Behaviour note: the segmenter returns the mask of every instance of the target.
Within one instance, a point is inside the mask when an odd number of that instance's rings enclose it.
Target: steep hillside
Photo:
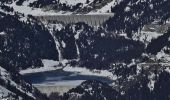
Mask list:
[[[166,21],[170,16],[169,17],[169,12],[170,10],[168,8],[170,4],[170,1],[168,0],[122,0],[121,2],[114,7],[113,7],[111,11],[115,14],[113,18],[111,18],[106,22],[105,26],[108,30],[117,32],[118,33],[125,33],[129,36],[133,36],[134,33],[139,31],[142,30],[143,26],[152,22],[156,20],[160,21],[159,26],[162,23],[166,22]]]
[[[36,98],[33,96],[32,89],[33,89],[31,85],[29,84],[24,83],[24,81],[19,79],[17,76],[17,80],[15,76],[15,81],[14,80],[13,81],[14,77],[12,77],[10,73],[4,69],[5,68],[0,67],[0,81],[1,79],[0,86],[0,92],[1,90],[0,95],[1,95],[0,99],[3,99],[1,100],[6,99],[14,100],[25,99],[33,100]],[[20,84],[18,83],[14,82],[16,81],[20,82]],[[27,85],[25,86],[22,85]]]
[[[87,82],[83,82],[80,86],[77,86],[77,87],[70,90],[66,93],[63,96],[62,100],[117,100],[117,98],[121,95],[118,92],[108,85],[104,83],[97,81],[85,81]]]
[[[56,60],[58,59],[58,55],[54,41],[49,32],[40,22],[36,21],[33,17],[29,16],[30,17],[24,17],[24,15],[11,12],[7,13],[1,12],[0,15],[1,15],[0,22],[0,34],[1,32],[0,39],[0,46],[1,44],[0,51],[1,56],[0,59],[0,65],[6,67],[10,66],[18,69],[24,69],[32,66],[33,67],[37,67],[42,65],[41,60],[42,59],[46,59],[50,58]],[[1,6],[1,8],[10,9],[9,7],[5,6]]]
[[[48,98],[44,95],[39,92],[39,91],[30,84],[26,82],[22,79],[22,76],[18,74],[18,73],[14,71],[12,72],[8,71],[5,69],[1,67],[0,68],[0,99],[3,100],[48,100]]]
[[[169,47],[167,46],[169,43],[169,32],[168,30],[170,26],[169,25],[169,18],[170,18],[169,14],[170,10],[168,8],[170,5],[170,1],[166,0],[161,1],[159,0],[122,0],[119,4],[115,5],[111,10],[114,14],[114,17],[110,18],[104,25],[105,28],[109,31],[115,32],[117,34],[123,34],[134,40],[138,40],[144,43],[146,48],[146,52],[144,52],[153,56],[157,56],[155,58],[166,62],[170,61],[168,59],[169,52],[168,54]]]
[[[66,59],[69,60],[73,59],[77,59],[78,61],[79,66],[87,67],[90,68],[95,69],[93,68],[100,69],[106,69],[110,68],[113,63],[121,62],[125,62],[127,63],[131,62],[132,59],[139,58],[144,50],[144,46],[141,42],[137,41],[130,40],[118,35],[107,32],[101,29],[97,30],[99,31],[94,31],[94,29],[86,24],[82,23],[78,23],[76,24],[70,24],[59,30],[57,30],[53,32],[55,37],[56,38],[59,45],[59,50],[61,54],[62,59]],[[125,57],[128,56],[127,58]]]
[[[19,70],[28,68],[33,67],[31,68],[37,67],[42,65],[42,63],[41,59],[45,58],[49,58],[57,60],[58,58],[58,53],[57,53],[54,41],[49,32],[41,23],[36,20],[31,16],[24,16],[23,14],[15,12],[14,9],[4,5],[0,5],[0,46],[1,44],[0,51],[0,95],[0,99],[3,100],[49,100],[46,96],[42,94],[35,88],[29,83],[23,80],[22,76],[18,73]],[[48,54],[50,53],[48,52],[52,53],[54,54]],[[45,49],[48,48],[50,49]]]
[[[61,99],[64,100],[103,100],[159,100],[163,99],[164,100],[168,100],[170,99],[169,96],[170,92],[168,91],[170,90],[169,86],[169,82],[170,76],[169,72],[165,71],[164,71],[155,76],[154,75],[155,79],[151,84],[150,81],[149,77],[145,74],[141,74],[141,80],[137,82],[132,86],[128,87],[128,89],[124,90],[116,90],[104,83],[96,81],[86,81],[84,82],[80,85],[70,90],[66,93],[65,93]]]

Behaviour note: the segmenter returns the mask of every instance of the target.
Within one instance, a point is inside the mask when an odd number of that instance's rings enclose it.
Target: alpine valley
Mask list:
[[[170,100],[170,0],[0,0],[0,100]]]

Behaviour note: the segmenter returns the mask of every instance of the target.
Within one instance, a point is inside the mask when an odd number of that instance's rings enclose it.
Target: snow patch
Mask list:
[[[67,67],[63,68],[64,71],[69,72],[75,72],[80,74],[81,75],[89,75],[98,76],[107,77],[113,80],[116,80],[118,78],[112,74],[114,73],[107,71],[109,70],[95,70],[97,69],[92,70],[85,68],[80,67],[76,67],[66,66]]]
[[[60,3],[65,3],[69,5],[75,5],[79,3],[82,3],[84,6],[86,4],[86,0],[60,0]],[[94,0],[89,0],[90,2],[89,3],[93,1]]]
[[[141,31],[141,33],[135,33],[132,38],[134,39],[132,40],[138,40],[146,44],[147,46],[149,42],[150,43],[152,39],[155,39],[162,35],[163,35],[163,34],[155,32]]]
[[[64,14],[69,15],[73,13],[71,12],[67,12],[61,11],[56,13],[56,12],[51,10],[46,12],[39,8],[32,8],[28,6],[28,3],[24,3],[24,4],[20,6],[16,5],[16,2],[18,1],[16,1],[11,4],[6,4],[10,7],[13,7],[14,11],[18,12],[23,13],[26,15],[40,16],[41,14],[41,16],[44,15],[59,15],[63,14],[64,16]]]
[[[0,35],[6,35],[6,33],[4,32],[0,32]]]
[[[99,13],[107,13],[107,12],[111,13],[111,7],[114,7],[118,2],[118,0],[113,0],[112,2],[108,3],[108,4],[97,11]]]
[[[150,80],[148,84],[149,89],[152,91],[154,88],[155,82],[154,77],[155,79],[155,74],[152,73],[152,74],[148,76],[149,81]]]
[[[157,53],[156,58],[162,61],[167,63],[170,62],[170,55],[165,53],[164,50],[170,50],[170,48],[166,47],[164,47],[161,51]]]
[[[57,61],[50,60],[44,59],[42,60],[43,66],[42,67],[36,68],[30,68],[23,70],[20,71],[20,74],[24,75],[25,74],[32,73],[43,72],[55,70],[61,69],[63,68],[58,65],[61,64]]]

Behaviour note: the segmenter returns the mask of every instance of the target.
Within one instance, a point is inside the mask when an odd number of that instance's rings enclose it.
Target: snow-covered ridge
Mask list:
[[[26,15],[34,15],[32,16],[41,15],[58,15],[53,11],[44,12],[42,9],[38,8],[32,8],[27,5],[29,3],[23,3],[25,4],[20,6],[16,5],[16,2],[11,3],[13,4],[7,4],[8,6],[13,7],[14,11],[18,12],[23,13]],[[61,12],[62,13],[57,13],[59,14],[63,13]]]
[[[109,3],[100,9],[96,11],[98,12],[96,13],[106,13],[111,12],[111,8],[115,6],[115,5],[119,3],[119,1],[122,1],[120,0],[113,0],[113,1]]]
[[[14,99],[12,96],[12,95],[16,95],[14,93],[5,88],[1,86],[0,87],[0,100],[8,100],[9,98]]]
[[[15,1],[14,0],[11,4],[9,3],[3,5],[6,5],[14,9],[14,11],[21,13],[24,13],[26,15],[31,15],[35,16],[42,15],[40,16],[45,15],[69,15],[74,13],[76,12],[67,11],[65,11],[59,10],[61,11],[56,11],[52,9],[51,10],[47,10],[47,11],[42,8],[38,8],[30,7],[30,4],[36,1],[39,1],[37,0],[29,0],[23,1],[23,4],[21,5],[17,5],[18,0]],[[94,10],[88,14],[99,14],[107,13],[111,12],[111,7],[112,7],[118,3],[118,1],[121,1],[119,0],[113,0],[113,1],[102,7],[100,8],[102,9],[98,9]],[[80,3],[82,4],[82,8],[84,7],[88,7],[89,5],[90,4],[94,2],[94,0],[89,0],[89,2],[88,2],[85,0],[61,0],[59,1],[61,4],[65,4],[71,6],[75,6],[75,5]],[[80,14],[78,13],[76,13],[76,14]],[[89,13],[85,13],[87,14]]]
[[[6,70],[4,68],[0,67],[0,79],[4,81],[3,83],[1,80],[0,84],[1,88],[0,86],[0,95],[12,96],[11,95],[13,94],[20,95],[12,91],[11,90],[13,89],[9,90],[11,88],[8,86],[14,87],[19,91],[24,94],[25,92],[29,97],[34,98],[35,98],[31,92],[33,91],[29,92],[31,91],[26,91],[25,88],[24,88],[20,85],[16,83],[16,82],[11,79],[11,77],[10,73]],[[7,86],[4,86],[5,83]],[[25,85],[30,85],[28,84],[27,84]],[[8,88],[5,88],[6,87]]]

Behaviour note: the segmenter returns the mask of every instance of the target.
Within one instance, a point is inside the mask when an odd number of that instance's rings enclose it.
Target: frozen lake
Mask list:
[[[53,71],[46,72],[42,72],[36,73],[26,74],[24,75],[24,79],[25,79],[29,82],[30,82],[34,84],[42,84],[57,85],[58,82],[58,85],[71,85],[67,83],[65,84],[62,83],[70,81],[72,84],[73,85],[78,85],[80,84],[75,84],[77,83],[81,83],[79,82],[76,81],[78,81],[89,80],[96,80],[108,83],[108,84],[112,83],[112,80],[108,79],[110,78],[100,76],[90,75],[80,75],[79,73],[69,72],[63,71],[62,69]],[[77,82],[76,83],[75,83],[72,81],[75,81]]]
[[[62,93],[67,91],[72,88],[78,86],[76,85],[80,85],[83,81],[88,80],[96,80],[108,83],[109,84],[110,84],[114,81],[106,77],[101,76],[89,75],[81,75],[77,72],[68,72],[64,71],[61,69],[59,70],[52,71],[46,72],[41,72],[37,73],[27,74],[24,75],[24,79],[31,83],[41,91],[41,92],[49,94],[49,93],[54,92],[58,92]]]

